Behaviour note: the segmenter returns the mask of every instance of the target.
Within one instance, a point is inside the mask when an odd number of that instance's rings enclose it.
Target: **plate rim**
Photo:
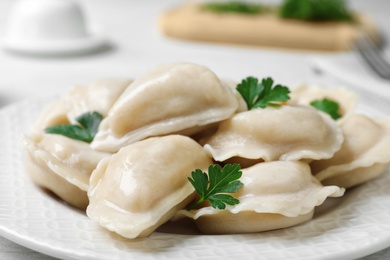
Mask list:
[[[101,259],[97,254],[92,254],[88,250],[84,252],[74,251],[74,250],[51,245],[37,241],[37,237],[35,239],[11,229],[0,222],[0,236],[2,236],[9,240],[35,251],[54,257],[68,259]],[[331,259],[335,257],[343,257],[343,259],[354,259],[366,256],[372,254],[389,247],[390,245],[390,234],[384,239],[380,240],[373,244],[371,243],[349,252],[340,252],[326,256],[319,257],[318,259]],[[51,92],[43,95],[39,95],[20,101],[8,105],[0,109],[0,120],[3,120],[3,117],[9,116],[13,109],[16,110],[23,106],[28,105],[33,102],[40,102],[41,100],[54,101],[54,97],[58,97],[59,93],[57,92]],[[390,176],[379,177],[390,179]],[[32,182],[32,186],[39,190]],[[201,236],[207,236],[206,234]],[[230,234],[225,236],[231,236]],[[225,255],[223,258],[226,259]]]

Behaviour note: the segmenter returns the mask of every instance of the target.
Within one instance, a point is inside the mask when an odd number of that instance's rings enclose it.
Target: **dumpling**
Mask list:
[[[24,164],[25,170],[29,175],[35,184],[42,188],[50,191],[67,203],[77,208],[84,210],[87,206],[89,202],[87,195],[85,191],[70,183],[60,176],[53,173],[44,160],[38,160],[29,153],[25,157]]]
[[[75,123],[75,118],[84,113],[92,111],[96,111],[102,115],[103,117],[107,116],[108,112],[119,97],[126,88],[132,81],[128,79],[104,79],[93,82],[88,85],[76,85],[70,88],[68,92],[64,95],[63,100],[65,108],[66,107],[68,119]]]
[[[221,83],[227,87],[231,88],[236,97],[238,104],[238,108],[236,112],[242,112],[248,110],[247,105],[241,94],[237,91],[237,82],[227,79],[223,79],[222,78]]]
[[[119,97],[124,90],[131,82],[131,80],[125,79],[105,79],[96,81],[88,85],[76,85],[70,88],[70,90],[62,97],[49,104],[42,112],[36,121],[32,130],[36,134],[43,133],[43,130],[47,127],[64,124],[76,123],[75,118],[86,112],[97,111],[104,117],[107,115],[113,104]]]
[[[233,114],[238,109],[238,103],[236,97],[231,88],[222,83],[213,72],[207,68],[202,66],[188,63],[175,63],[158,67],[131,83],[111,109],[107,117],[103,120],[92,144],[95,149],[111,152],[115,152],[125,145],[153,136],[158,136],[176,133],[190,135],[203,130],[207,125],[224,120]]]
[[[128,238],[146,237],[158,227],[170,219],[178,210],[183,208],[193,200],[194,194],[194,189],[186,177],[191,177],[191,172],[196,169],[206,170],[212,162],[211,158],[198,143],[188,137],[177,135],[171,135],[162,137],[155,137],[136,142],[121,149],[110,158],[103,159],[91,176],[88,194],[90,201],[87,211],[87,215],[104,227],[121,235]]]
[[[254,109],[249,111],[238,113],[226,120],[220,123],[218,131],[207,140],[204,148],[211,153],[214,159],[218,161],[224,161],[230,158],[243,158],[255,160],[261,159],[265,161],[286,160],[314,159],[329,158],[340,148],[343,140],[343,136],[340,129],[335,122],[328,116],[310,107],[285,105],[277,108],[269,107],[265,109]]]
[[[69,124],[70,122],[68,119],[67,115],[67,111],[62,100],[55,100],[55,101],[51,103],[44,109],[35,122],[32,131],[34,135],[38,135],[43,134],[45,128],[52,126],[63,124]]]
[[[53,192],[69,204],[81,209],[85,209],[88,203],[87,192],[89,185],[89,179],[92,172],[96,167],[100,160],[109,155],[106,153],[92,150],[88,143],[71,139],[62,135],[46,134],[35,136],[31,135],[24,138],[24,146],[28,152],[26,159],[26,170],[30,175],[35,183]]]
[[[318,86],[301,85],[291,90],[289,104],[298,105],[304,105],[309,106],[312,101],[319,100],[325,98],[327,98],[338,103],[339,105],[339,112],[342,116],[341,120],[346,117],[354,113],[357,101],[357,95],[353,92],[345,88],[325,88]]]
[[[299,224],[312,218],[315,207],[320,205],[325,201],[327,197],[339,197],[343,195],[345,189],[334,186],[323,186],[311,175],[310,168],[307,163],[295,161],[276,161],[272,162],[263,162],[242,170],[242,175],[240,179],[244,185],[236,193],[230,194],[241,202],[233,206],[227,206],[225,210],[215,209],[209,205],[204,205],[201,208],[189,211],[185,210],[181,210],[175,215],[174,220],[178,219],[184,216],[194,219],[197,226],[203,233],[212,234],[251,233],[283,228]]]
[[[88,111],[97,111],[103,115],[107,114],[112,105],[131,81],[119,79],[97,81],[87,86],[76,86],[70,89],[66,95],[47,106],[36,121],[29,135],[26,135],[23,141],[24,146],[28,152],[25,161],[26,170],[30,175],[36,184],[51,191],[68,203],[78,208],[85,209],[88,203],[87,193],[90,175],[97,165],[100,160],[110,154],[103,152],[93,150],[88,143],[72,139],[59,135],[45,134],[44,129],[51,126],[74,123],[75,118]]]
[[[390,117],[379,119],[372,119],[367,116],[355,114],[347,118],[341,125],[345,138],[344,142],[340,150],[330,159],[311,162],[311,166],[314,176],[324,184],[336,185],[347,188],[352,187],[370,180],[384,173],[388,167],[390,160]]]

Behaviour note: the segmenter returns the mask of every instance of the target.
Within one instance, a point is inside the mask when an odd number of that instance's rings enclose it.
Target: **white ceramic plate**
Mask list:
[[[29,248],[52,256],[64,259],[179,259],[187,258],[200,259],[227,259],[231,258],[256,259],[354,259],[368,255],[390,246],[390,176],[389,171],[382,177],[350,191],[341,199],[333,199],[318,210],[313,220],[292,228],[256,234],[236,235],[192,235],[192,226],[178,228],[170,224],[153,233],[150,237],[142,239],[126,240],[101,228],[82,212],[75,210],[51,197],[32,183],[23,168],[23,151],[20,145],[22,134],[27,132],[38,114],[46,104],[54,99],[54,95],[35,98],[10,106],[0,111],[0,235]],[[383,116],[384,113],[362,103],[359,110],[372,115]]]

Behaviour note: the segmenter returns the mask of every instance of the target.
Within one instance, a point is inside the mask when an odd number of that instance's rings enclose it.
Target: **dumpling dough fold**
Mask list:
[[[103,120],[92,144],[95,149],[113,152],[128,144],[153,136],[158,136],[178,133],[188,135],[198,132],[208,125],[225,119],[232,115],[238,108],[238,102],[234,92],[228,85],[222,84],[218,77],[209,69],[203,66],[187,63],[175,63],[157,67],[134,81],[127,88],[111,109],[107,117]]]
[[[215,234],[230,233],[252,233],[292,226],[308,220],[312,218],[315,207],[320,205],[325,201],[327,197],[341,197],[344,193],[344,189],[336,186],[322,186],[311,174],[310,168],[307,163],[295,161],[276,161],[272,162],[263,162],[242,170],[242,176],[240,179],[244,185],[238,192],[231,194],[241,202],[233,206],[227,206],[226,210],[215,209],[207,204],[196,210],[181,210],[176,214],[175,219],[185,216],[192,218],[202,232]]]
[[[162,224],[169,220],[178,210],[184,208],[193,199],[194,189],[186,177],[191,177],[191,172],[196,169],[206,170],[212,162],[211,158],[198,143],[188,137],[177,135],[171,135],[162,137],[155,137],[136,142],[125,147],[110,158],[103,159],[91,176],[88,194],[90,201],[87,211],[87,215],[104,227],[125,237],[132,238],[147,236]]]
[[[23,144],[28,153],[26,160],[26,169],[35,183],[51,191],[68,203],[81,209],[85,209],[88,203],[87,195],[87,191],[89,187],[89,179],[92,172],[96,167],[100,160],[110,155],[110,154],[93,150],[88,143],[72,139],[61,135],[49,134],[43,134],[36,136],[26,136],[23,140]],[[63,192],[64,188],[69,192]]]
[[[340,129],[334,120],[327,115],[310,107],[285,105],[277,108],[269,107],[262,109],[255,109],[239,113],[220,123],[218,131],[205,142],[204,148],[211,153],[214,159],[218,161],[224,161],[230,158],[237,157],[249,159],[263,159],[264,161],[287,160],[313,159],[330,158],[340,148],[343,140],[343,136]]]
[[[99,113],[104,117],[106,117],[109,111],[115,102],[126,88],[133,80],[125,79],[113,78],[111,79],[101,79],[86,85],[76,85],[72,86],[62,99],[67,111],[67,116],[72,123],[76,123],[75,118],[84,113],[95,111]]]
[[[348,188],[361,184],[377,177],[385,172],[390,162],[390,117],[379,119],[373,119],[364,115],[354,114],[349,117],[341,124],[341,128],[345,137],[345,140],[341,148],[332,158],[326,160],[312,161],[311,166],[313,173],[322,183],[327,184],[336,185]]]
[[[53,134],[45,134],[44,129],[51,126],[71,123],[67,115],[69,111],[63,99],[58,99],[50,104],[44,109],[35,122],[30,134],[24,136],[22,143],[27,152],[25,159],[25,165],[26,171],[37,185],[51,191],[67,203],[81,209],[85,209],[88,203],[87,193],[90,175],[102,158],[109,155],[108,153],[93,150],[88,143],[72,139],[61,135]],[[83,103],[81,96],[78,102]]]

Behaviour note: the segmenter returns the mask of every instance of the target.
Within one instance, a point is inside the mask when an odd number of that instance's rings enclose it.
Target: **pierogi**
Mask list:
[[[347,89],[342,87],[336,88],[326,88],[318,86],[311,86],[304,84],[292,89],[290,96],[291,98],[288,103],[295,105],[304,105],[309,106],[312,101],[319,100],[326,98],[339,104],[339,111],[337,111],[341,114],[341,118],[338,121],[342,120],[355,112],[356,105],[357,101],[357,95],[353,92]]]
[[[30,134],[38,136],[43,134],[45,128],[52,126],[64,124],[69,124],[70,122],[67,116],[67,111],[63,101],[58,99],[48,105],[42,112],[38,117],[33,126]]]
[[[104,117],[106,117],[109,111],[113,105],[127,87],[133,80],[127,79],[118,79],[115,78],[111,79],[104,79],[95,81],[87,85],[75,85],[64,95],[63,100],[64,106],[66,107],[68,119],[75,123],[75,118],[84,113],[92,111],[96,111]]]
[[[240,203],[233,206],[227,206],[226,210],[218,210],[206,204],[199,208],[191,211],[181,210],[176,214],[175,219],[185,216],[194,219],[198,227],[202,232],[210,234],[243,233],[248,233],[259,232],[292,226],[307,221],[313,217],[314,208],[322,204],[327,197],[339,197],[343,195],[345,189],[334,186],[323,186],[311,175],[310,168],[307,163],[295,161],[276,161],[272,162],[263,162],[242,170],[242,176],[240,179],[244,186],[236,193],[232,194],[235,198],[239,199]]]
[[[109,79],[96,81],[86,85],[77,85],[47,107],[36,121],[30,133],[24,136],[23,143],[26,150],[25,166],[33,181],[38,185],[52,192],[70,205],[86,211],[88,217],[107,229],[129,239],[148,236],[167,221],[187,217],[194,220],[201,232],[210,234],[251,233],[290,227],[312,219],[316,206],[320,205],[329,197],[341,197],[346,189],[368,181],[387,171],[390,161],[390,118],[375,119],[355,112],[357,95],[343,88],[333,89],[303,86],[290,91],[291,99],[267,107],[248,110],[248,98],[238,92],[234,81],[219,78],[216,74],[206,67],[190,63],[174,63],[158,67],[135,79]],[[196,170],[206,171],[214,163],[221,164],[238,163],[243,171],[240,180],[244,185],[236,192],[226,192],[240,201],[235,205],[227,205],[225,210],[213,208],[207,200],[193,210],[184,209],[199,198],[188,177]],[[101,115],[93,130],[100,126],[91,144],[58,134],[47,134],[44,128],[66,124],[78,124],[76,118],[84,113],[95,111]],[[342,117],[336,121],[327,114],[312,107],[310,101],[328,98],[338,103]],[[199,179],[204,180],[203,187],[212,183],[205,172]]]
[[[238,102],[235,94],[229,86],[222,84],[218,77],[209,69],[199,65],[188,63],[176,63],[158,67],[138,78],[131,84],[127,88],[110,110],[108,116],[104,119],[92,144],[94,149],[110,152],[116,152],[123,146],[148,137],[166,135],[175,133],[189,135],[199,132],[209,125],[223,120],[232,115],[238,109]]]
[[[92,172],[96,167],[99,161],[110,154],[97,151],[91,149],[88,143],[71,139],[62,135],[44,134],[36,136],[26,136],[23,143],[28,153],[26,160],[26,167],[32,178],[35,183],[51,191],[69,204],[81,209],[85,209],[88,203],[87,192],[89,185],[89,179]]]
[[[311,166],[313,173],[323,184],[330,185],[337,185],[342,187],[349,188],[368,181],[377,177],[385,172],[390,162],[390,130],[390,117],[379,119],[372,119],[364,115],[354,114],[345,120],[341,125],[345,140],[341,148],[332,158],[325,160],[312,161]]]
[[[45,128],[52,126],[64,124],[76,123],[76,118],[86,112],[96,111],[104,117],[107,115],[112,106],[122,93],[124,90],[132,81],[128,79],[101,79],[86,85],[73,85],[63,96],[49,104],[42,112],[37,119],[31,131],[37,135],[42,134]]]
[[[106,79],[94,82],[88,85],[78,85],[74,86],[63,96],[46,107],[36,121],[30,133],[24,137],[23,144],[28,152],[25,163],[27,170],[36,184],[51,191],[66,202],[78,208],[85,209],[88,204],[87,192],[89,184],[89,179],[90,175],[100,160],[104,157],[110,155],[107,153],[93,150],[88,143],[75,140],[59,135],[45,134],[44,129],[51,126],[74,123],[76,117],[85,112],[98,110],[102,115],[107,114],[112,105],[131,81],[123,79]]]
[[[204,170],[212,163],[210,156],[203,150],[201,146],[189,137],[178,135],[169,135],[169,136],[149,138],[145,140],[139,141],[124,147],[110,158],[103,159],[91,176],[90,187],[88,194],[90,201],[87,211],[88,216],[106,228],[128,238],[142,237],[147,236],[162,224],[169,220],[178,210],[186,207],[193,199],[195,190],[187,179],[193,170],[198,168]]]
[[[213,158],[217,161],[224,161],[235,157],[254,160],[261,159],[265,161],[286,160],[299,160],[303,159],[314,160],[325,158],[330,158],[341,146],[343,140],[343,136],[335,121],[328,116],[310,107],[285,105],[277,108],[272,107],[268,107],[264,109],[255,109],[239,113],[220,123],[218,131],[205,142],[204,148],[212,154]]]

